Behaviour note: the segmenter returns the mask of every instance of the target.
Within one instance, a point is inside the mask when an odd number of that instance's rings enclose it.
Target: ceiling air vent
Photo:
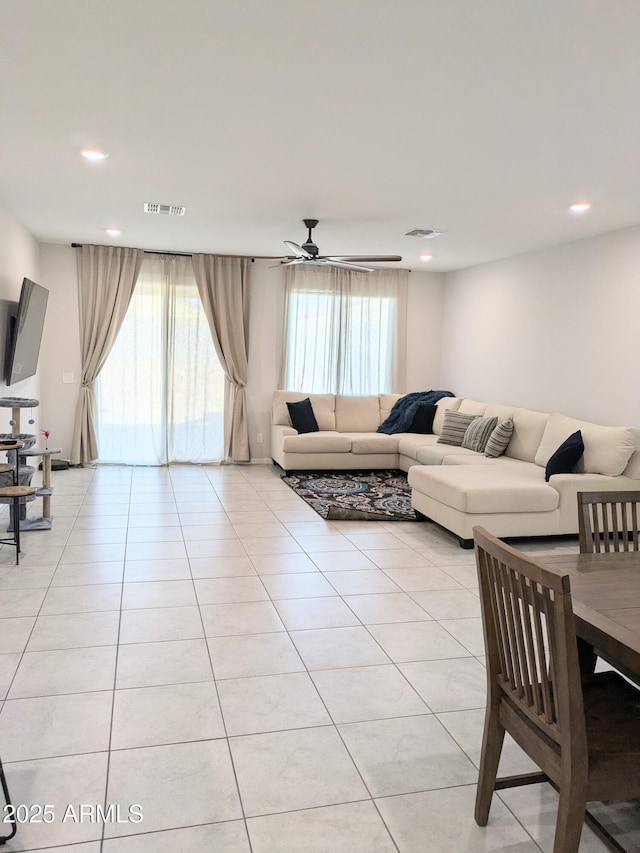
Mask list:
[[[184,216],[187,207],[182,206],[152,203],[144,203],[144,212],[146,213],[176,216]]]
[[[430,229],[419,229],[417,228],[405,233],[405,236],[410,236],[431,239],[441,236],[444,232],[440,230]]]

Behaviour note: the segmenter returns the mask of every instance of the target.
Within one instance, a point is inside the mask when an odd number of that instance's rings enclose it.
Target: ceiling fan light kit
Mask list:
[[[318,247],[313,240],[312,231],[318,225],[319,220],[306,218],[302,222],[308,230],[307,240],[301,245],[288,241],[284,241],[285,246],[292,253],[292,257],[287,257],[281,261],[281,265],[289,265],[304,264],[316,266],[330,266],[358,272],[373,272],[375,268],[362,265],[371,262],[397,262],[402,260],[401,256],[394,255],[346,256],[320,256]]]

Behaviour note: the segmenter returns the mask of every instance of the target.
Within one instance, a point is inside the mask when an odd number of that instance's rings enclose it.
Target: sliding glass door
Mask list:
[[[223,454],[224,374],[218,360],[198,293],[190,257],[147,255],[144,261],[122,329],[97,382],[98,436],[101,462],[153,465],[175,462],[218,462]]]

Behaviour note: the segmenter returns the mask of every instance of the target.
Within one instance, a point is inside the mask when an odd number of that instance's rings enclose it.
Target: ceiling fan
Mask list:
[[[348,256],[320,256],[318,246],[313,242],[312,231],[320,222],[316,219],[304,219],[303,222],[308,231],[306,242],[301,246],[293,242],[284,241],[286,247],[292,253],[293,257],[288,257],[280,262],[284,265],[306,264],[317,266],[331,266],[359,272],[372,272],[375,268],[361,265],[370,262],[393,262],[402,260],[402,256],[392,255]]]

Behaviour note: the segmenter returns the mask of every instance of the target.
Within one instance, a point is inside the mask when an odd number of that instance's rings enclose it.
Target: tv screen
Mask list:
[[[6,384],[10,385],[32,376],[36,373],[49,290],[24,277],[16,315],[10,318],[10,326],[8,339],[9,347],[5,374]]]

